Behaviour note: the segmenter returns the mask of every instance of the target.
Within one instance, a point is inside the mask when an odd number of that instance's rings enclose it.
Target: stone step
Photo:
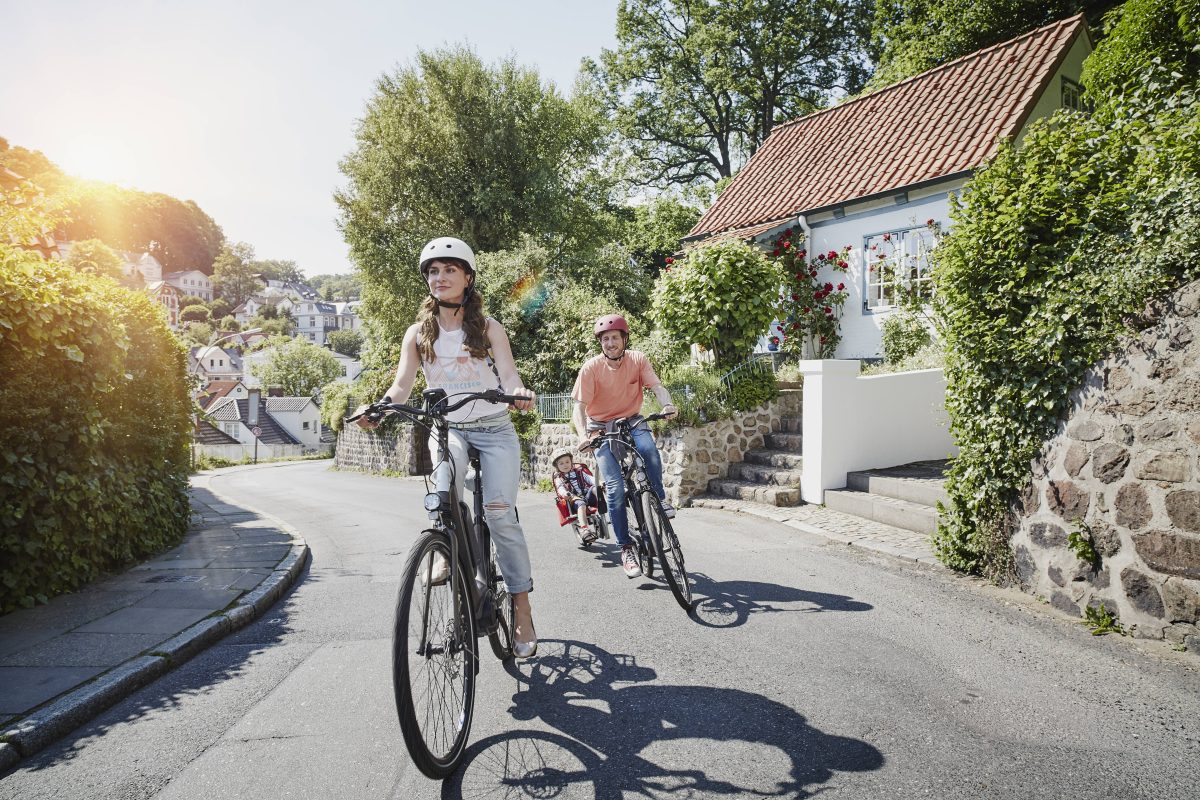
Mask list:
[[[729,464],[728,477],[732,479],[769,485],[784,486],[798,486],[803,472],[797,469],[783,469],[773,466],[767,466],[745,462],[738,462]]]
[[[864,470],[847,473],[847,489],[884,496],[928,506],[935,507],[939,501],[947,505],[949,501],[945,488],[946,461],[929,461],[884,469]]]
[[[802,435],[789,433],[773,433],[765,436],[765,443],[769,449],[781,450],[799,454],[802,450]]]
[[[826,490],[824,496],[826,508],[872,520],[889,525],[925,534],[931,534],[936,531],[938,516],[937,510],[927,505],[846,488],[839,490]]]
[[[802,418],[797,416],[784,416],[780,418],[780,432],[784,433],[801,434],[803,429]]]
[[[771,466],[795,470],[801,469],[803,461],[801,454],[777,450],[765,449],[751,449],[744,454],[745,462],[766,466]]]
[[[757,502],[777,506],[794,506],[800,504],[800,488],[792,487],[766,486],[761,484],[728,479],[711,479],[708,485],[709,492],[716,495],[737,499]]]

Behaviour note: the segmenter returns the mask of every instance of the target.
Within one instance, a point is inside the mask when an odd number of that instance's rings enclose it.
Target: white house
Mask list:
[[[343,370],[343,375],[336,380],[347,383],[350,383],[357,379],[363,368],[361,361],[335,351],[330,351],[333,356],[337,359]]]
[[[209,381],[203,388],[198,391],[196,399],[202,410],[205,410],[228,398],[237,399],[246,399],[249,395],[249,388],[244,380],[238,379],[227,380],[223,379]]]
[[[296,336],[323,346],[326,342],[327,334],[338,329],[338,317],[337,310],[334,304],[322,301],[310,300],[306,300],[296,303],[293,312],[293,317],[296,323]]]
[[[247,398],[227,397],[209,407],[205,415],[208,422],[220,432],[241,444],[245,455],[251,455],[256,446],[259,459],[296,456],[329,450],[329,445],[321,440],[319,409],[311,397],[262,397],[259,389],[250,387]]]
[[[163,278],[166,282],[176,287],[185,295],[197,296],[206,302],[211,302],[214,298],[212,278],[198,270],[187,270],[169,273]]]
[[[311,397],[268,397],[263,399],[265,411],[308,451],[316,451],[322,447],[321,438],[320,408]]]
[[[358,331],[363,327],[363,322],[357,311],[362,302],[360,301],[334,303],[338,328],[343,330]]]
[[[190,367],[194,373],[203,377],[206,382],[214,380],[240,380],[244,374],[244,368],[242,358],[234,351],[215,346],[191,347],[190,358]]]
[[[931,223],[948,226],[949,196],[959,192],[977,168],[994,156],[1002,139],[1020,140],[1030,122],[1065,107],[1082,111],[1080,69],[1092,46],[1082,13],[964,57],[884,89],[777,127],[684,240],[685,249],[735,237],[767,246],[788,228],[805,235],[807,255],[851,248],[848,272],[820,274],[818,280],[847,284],[849,296],[841,319],[841,339],[835,358],[873,358],[881,355],[881,323],[895,308],[897,283],[929,281],[927,254],[934,243]]]
[[[179,319],[179,305],[180,295],[177,289],[163,281],[159,280],[146,285],[145,290],[151,297],[163,307],[169,326],[174,330],[178,330],[180,326]]]

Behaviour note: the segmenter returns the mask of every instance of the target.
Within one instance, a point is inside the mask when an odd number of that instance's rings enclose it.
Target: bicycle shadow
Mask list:
[[[802,613],[870,611],[874,608],[871,604],[843,595],[812,591],[779,584],[746,580],[718,581],[703,572],[692,572],[694,600],[692,616],[702,626],[717,628],[729,628],[744,625],[753,614],[788,612]],[[771,604],[793,604],[804,604],[793,608],[783,608]]]
[[[519,667],[510,663],[506,668],[520,682],[510,710],[516,720],[538,720],[551,730],[526,729],[491,736],[469,746],[462,768],[442,785],[442,798],[505,797],[592,797],[606,800],[638,795],[667,797],[748,796],[806,798],[822,791],[836,773],[878,770],[885,757],[869,742],[820,732],[790,707],[757,694],[730,688],[654,685],[655,670],[637,664],[635,656],[611,654],[595,646],[571,640],[541,640],[544,655]]]

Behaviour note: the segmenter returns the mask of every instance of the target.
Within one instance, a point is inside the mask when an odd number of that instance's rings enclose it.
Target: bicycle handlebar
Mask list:
[[[368,405],[362,412],[344,418],[344,422],[353,422],[363,417],[376,423],[389,413],[401,413],[432,418],[442,418],[469,403],[481,400],[494,403],[511,405],[532,399],[505,393],[498,389],[489,389],[482,392],[466,393],[456,402],[447,404],[448,397],[444,396],[430,407],[424,409],[405,404],[378,402]]]
[[[587,445],[582,445],[576,449],[580,452],[585,452],[588,450],[593,450],[601,440],[619,438],[620,434],[615,431],[601,433],[595,436],[591,444]],[[643,422],[651,422],[669,418],[669,415],[660,412],[643,417]],[[621,419],[613,421],[619,424],[623,423],[628,424],[628,419]]]

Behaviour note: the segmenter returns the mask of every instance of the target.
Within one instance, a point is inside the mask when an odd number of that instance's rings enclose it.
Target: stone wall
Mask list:
[[[426,474],[432,468],[427,445],[427,435],[423,430],[415,429],[412,424],[386,424],[376,431],[368,431],[351,424],[345,426],[338,436],[334,457],[336,468],[378,473],[389,472],[405,474]]]
[[[785,391],[775,400],[731,418],[694,427],[671,429],[657,438],[664,465],[664,485],[669,501],[678,506],[684,506],[695,496],[706,491],[709,479],[725,477],[730,463],[741,461],[746,450],[763,447],[765,434],[780,431],[780,417],[800,415],[801,393],[797,391]],[[534,485],[540,479],[551,477],[553,470],[549,455],[559,446],[575,447],[579,440],[567,424],[545,424],[530,448],[530,468],[525,478]],[[576,455],[576,459],[584,462],[595,471],[593,457]]]
[[[1148,311],[1147,329],[1122,341],[1117,353],[1090,369],[1083,386],[1072,395],[1072,411],[1033,466],[1034,479],[1021,497],[1012,541],[1017,577],[1024,589],[1047,598],[1056,607],[1072,615],[1102,602],[1134,636],[1168,639],[1200,652],[1200,332],[1200,285],[1197,281]],[[1096,566],[1083,561],[1068,547],[1068,538],[1075,530],[1091,537],[1100,560]]]

